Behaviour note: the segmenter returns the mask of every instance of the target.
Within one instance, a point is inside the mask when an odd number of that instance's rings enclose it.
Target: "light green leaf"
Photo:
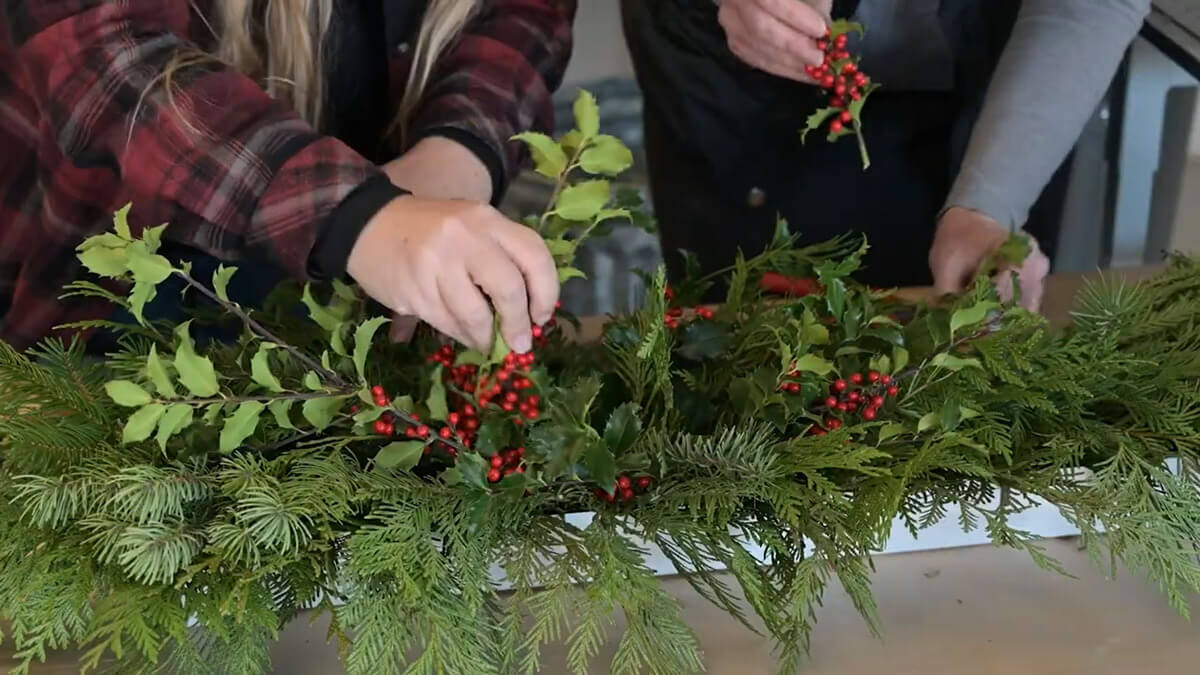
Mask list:
[[[576,126],[585,139],[591,139],[599,133],[599,111],[597,103],[593,95],[585,90],[580,90],[574,103],[573,108]]]
[[[950,321],[950,330],[952,337],[958,329],[964,327],[973,326],[984,321],[988,313],[992,310],[1000,308],[1000,304],[990,301],[981,301],[969,308],[960,309],[953,312]]]
[[[795,370],[799,372],[812,372],[819,376],[823,376],[828,374],[833,371],[834,367],[831,362],[815,354],[810,353],[804,355],[796,360]]]
[[[180,383],[194,396],[203,398],[215,396],[220,390],[216,374],[212,363],[208,358],[197,355],[194,350],[194,344],[189,333],[190,320],[179,325],[175,331],[180,341],[174,359],[174,363]]]
[[[829,27],[830,35],[834,37],[852,32],[856,32],[861,36],[865,34],[862,24],[860,23],[843,19],[833,20]]]
[[[104,277],[119,278],[123,276],[127,270],[128,254],[124,248],[112,248],[104,246],[94,246],[81,251],[77,257],[85,267],[93,273]]]
[[[115,212],[113,217],[114,229],[118,236],[127,241],[132,241],[131,229],[128,222],[128,215],[131,209],[131,203],[128,203]]]
[[[948,353],[939,353],[930,361],[933,366],[945,368],[952,371],[958,371],[966,367],[982,368],[981,362],[974,358],[961,358]]]
[[[292,430],[297,429],[291,420],[290,413],[294,401],[290,399],[278,399],[270,402],[267,407],[274,417],[277,425],[282,428]]]
[[[171,263],[163,256],[148,252],[144,241],[133,241],[126,250],[128,255],[127,265],[135,280],[140,283],[158,284],[170,276],[173,270]]]
[[[356,303],[359,299],[359,295],[354,286],[345,283],[338,279],[333,279],[332,286],[336,297],[347,303]]]
[[[545,244],[548,250],[555,259],[565,259],[569,260],[573,257],[576,247],[576,242],[560,238],[546,239]]]
[[[158,424],[156,439],[161,449],[165,452],[167,443],[171,437],[189,426],[193,423],[194,415],[193,407],[186,404],[178,403],[170,406],[163,415]]]
[[[902,328],[903,326],[889,316],[885,315],[878,315],[868,320],[868,325],[875,325],[879,324]]]
[[[363,409],[353,416],[353,421],[357,424],[371,423],[380,418],[385,411],[385,407],[372,406]]]
[[[220,434],[219,443],[219,449],[221,453],[229,453],[241,446],[244,441],[254,433],[258,425],[261,413],[265,407],[263,403],[256,401],[245,401],[240,403],[233,414],[227,418]]]
[[[105,384],[106,393],[116,404],[125,407],[136,407],[143,406],[151,402],[152,396],[137,384],[127,380],[114,380]]]
[[[455,362],[456,366],[471,365],[482,366],[487,362],[486,357],[480,352],[473,350],[465,350],[457,355]]]
[[[576,154],[586,141],[578,129],[573,129],[565,134],[559,139],[558,144],[567,154],[572,156]]]
[[[569,221],[589,221],[599,213],[610,200],[611,190],[609,182],[605,180],[588,180],[566,187],[560,194],[555,206],[555,214]]]
[[[830,107],[826,107],[817,110],[808,116],[806,120],[805,126],[801,133],[801,142],[804,143],[808,134],[813,131],[821,128],[828,119],[839,113],[838,109]]]
[[[345,346],[344,334],[346,330],[347,322],[340,322],[337,327],[331,332],[330,339],[330,346],[337,355],[345,357],[350,355]],[[329,364],[324,366],[329,369]]]
[[[901,372],[909,362],[909,353],[907,349],[895,345],[892,350],[893,372]]]
[[[580,157],[580,168],[589,173],[610,176],[616,176],[630,168],[633,163],[633,156],[630,150],[616,137],[607,134],[597,136]]]
[[[413,411],[415,404],[411,396],[406,395],[394,397],[392,404],[392,408],[399,411],[408,412]]]
[[[879,442],[881,443],[905,432],[905,427],[901,424],[893,422],[889,422],[880,429],[879,436]]]
[[[962,420],[965,420],[980,416],[982,414],[978,411],[970,408],[964,407],[960,407],[960,416]]]
[[[319,391],[323,388],[320,379],[316,373],[311,370],[304,375],[303,382],[304,386],[311,391]]]
[[[142,407],[129,418],[123,430],[122,443],[126,444],[140,442],[148,439],[166,410],[166,405],[155,403]]]
[[[365,370],[366,360],[375,334],[381,326],[389,322],[387,317],[375,317],[359,325],[355,331],[353,359],[356,370],[360,378],[365,378]]]
[[[433,371],[431,378],[432,382],[430,391],[426,401],[426,406],[433,420],[443,421],[447,418],[448,414],[445,389],[442,377],[442,367],[440,366]]]
[[[485,490],[489,487],[486,478],[486,474],[489,468],[483,457],[476,453],[472,452],[459,455],[457,467],[465,484],[480,490]]]
[[[158,251],[161,245],[163,235],[167,226],[166,223],[158,226],[146,228],[142,231],[141,240],[145,244],[147,252],[154,253]],[[184,271],[190,274],[190,262],[183,264]]]
[[[143,314],[145,306],[156,297],[157,293],[156,284],[145,281],[139,281],[134,284],[133,289],[129,296],[130,311],[136,319],[142,325],[147,325]]]
[[[202,422],[208,425],[214,424],[222,412],[225,406],[225,402],[216,402],[207,405],[204,414],[202,418]]]
[[[224,301],[229,302],[228,291],[228,285],[231,279],[237,271],[237,267],[225,267],[223,264],[218,266],[217,270],[213,273],[212,282],[214,291],[219,298]]]
[[[407,441],[405,442],[393,442],[381,449],[375,456],[375,464],[379,467],[406,471],[416,466],[421,458],[426,444],[421,441]]]
[[[310,399],[302,405],[302,416],[318,430],[323,430],[330,424],[343,403],[346,396]]]
[[[547,135],[535,132],[526,132],[514,136],[513,140],[523,141],[529,149],[534,162],[536,172],[548,178],[556,179],[566,170],[569,160],[562,147]]]
[[[322,351],[321,360],[321,365],[327,372],[332,370],[331,358],[330,358],[328,350]]]
[[[641,419],[637,416],[638,404],[631,402],[626,402],[614,409],[608,419],[604,434],[604,441],[613,452],[623,452],[631,447],[641,432]]]
[[[156,345],[152,344],[147,359],[146,368],[147,376],[154,385],[159,395],[166,398],[173,398],[177,395],[166,364],[157,353]]]
[[[573,278],[587,278],[585,273],[577,268],[570,266],[558,268],[557,272],[558,276],[558,280],[560,284],[565,282]]]
[[[326,307],[317,302],[312,293],[310,284],[306,284],[304,288],[301,300],[309,312],[311,319],[327,332],[333,332],[341,324],[342,319]]]
[[[251,378],[257,384],[272,392],[279,393],[285,391],[277,377],[272,373],[269,358],[270,352],[278,346],[273,343],[263,342],[259,347],[251,362]]]
[[[829,343],[829,333],[826,327],[819,322],[815,315],[810,309],[806,309],[802,317],[802,337],[805,343],[811,345],[823,345]]]
[[[498,316],[496,319],[496,327],[493,332],[493,343],[488,362],[493,365],[502,363],[511,350],[498,327]]]
[[[934,428],[940,424],[941,420],[939,413],[932,412],[923,416],[918,423],[918,432],[923,432]]]

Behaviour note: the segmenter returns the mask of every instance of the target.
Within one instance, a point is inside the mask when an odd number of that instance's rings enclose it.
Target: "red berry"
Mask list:
[[[417,435],[422,438],[425,438],[429,435],[430,431],[429,427],[425,425],[419,425],[416,430]]]
[[[487,477],[488,481],[492,483],[498,482],[501,478],[501,472],[497,469],[492,469],[488,472]]]
[[[817,428],[812,432],[814,436],[825,436],[827,432],[823,429]]]
[[[825,75],[821,80],[821,86],[826,89],[833,89],[835,82],[835,78],[831,75]]]
[[[386,434],[388,425],[386,421],[379,419],[374,424],[374,429],[377,434]]]
[[[858,405],[856,404],[848,404],[846,408],[846,412],[856,412],[858,409]]]
[[[377,397],[386,396],[386,393],[384,389],[381,385],[374,385],[371,389],[372,395]]]
[[[836,96],[843,96],[847,93],[847,89],[844,83],[838,82],[834,87],[833,91]]]
[[[505,402],[515,403],[519,400],[519,395],[514,391],[510,391],[505,394]]]
[[[848,400],[853,403],[855,403],[861,400],[861,394],[857,391],[851,391],[848,397]]]
[[[861,92],[857,90],[854,90],[850,92],[852,101],[853,100],[859,100],[861,97]]]
[[[674,291],[668,284],[664,289],[664,297],[668,300],[674,299]]]
[[[506,412],[510,412],[514,411],[516,407],[514,403],[508,401],[504,401],[501,405],[502,410]]]
[[[378,396],[374,398],[375,404],[380,407],[385,407],[388,405],[388,401],[386,397],[382,396]]]
[[[634,494],[631,488],[621,488],[619,491],[621,501],[628,501],[633,500]]]
[[[531,327],[531,333],[533,338],[539,338],[543,337],[543,330],[541,326],[535,325]]]
[[[408,427],[405,431],[405,435],[410,438],[415,438],[417,435],[416,429],[412,427]]]
[[[650,487],[652,483],[652,479],[647,476],[642,476],[637,479],[637,485],[638,489],[645,491]]]
[[[880,379],[880,374],[875,371],[869,371],[867,375],[867,380],[871,383],[877,383]]]
[[[836,97],[836,96],[830,99],[830,106],[834,108],[842,108],[846,105],[843,97]]]
[[[448,427],[444,427],[439,431],[439,435],[444,439],[450,439],[453,434],[452,429]]]
[[[857,66],[852,62],[844,64],[841,72],[845,75],[852,75],[857,72]]]
[[[525,473],[526,469],[525,465],[521,465],[516,467],[515,471],[518,473]]]
[[[504,461],[500,455],[496,454],[490,458],[490,466],[493,468],[499,468],[503,465]]]
[[[828,408],[834,409],[838,406],[839,402],[837,398],[832,396],[826,399],[825,404]]]
[[[856,385],[861,384],[863,380],[863,377],[861,373],[853,373],[850,377],[850,382]]]
[[[845,48],[847,43],[847,36],[844,34],[837,36],[834,40],[834,44],[836,48],[840,50]]]
[[[892,377],[887,374],[882,374],[880,380],[881,384],[886,385],[890,385],[892,381]]]
[[[869,407],[864,410],[862,414],[863,419],[869,421],[876,419],[876,409]]]
[[[884,397],[876,395],[872,398],[871,403],[872,407],[878,408],[884,406]]]
[[[895,385],[891,385],[887,390],[887,394],[892,397],[897,396],[899,392],[899,388]]]
[[[861,87],[865,87],[869,80],[865,74],[861,72],[854,73],[854,82],[856,86]]]
[[[853,115],[848,110],[844,110],[840,113],[839,118],[844,124],[848,124],[852,123],[853,119]]]
[[[526,449],[523,447],[518,447],[515,451],[517,456],[520,457],[524,457],[526,453]]]
[[[825,426],[831,430],[835,430],[841,427],[841,421],[835,418],[827,419]]]
[[[839,379],[834,382],[832,387],[834,392],[840,392],[844,391],[847,387],[847,382],[843,379]]]
[[[537,409],[531,409],[525,413],[525,417],[531,420],[537,420],[540,414]]]
[[[629,477],[624,475],[618,476],[617,483],[618,487],[622,489],[628,489],[632,485],[631,481]]]
[[[816,44],[817,48],[822,51],[826,51],[828,47],[828,42],[825,40],[818,40]]]
[[[447,419],[448,423],[452,425],[457,426],[460,420],[460,415],[456,412],[452,412],[448,414]]]
[[[830,124],[830,133],[841,133],[845,127],[839,119],[834,119]]]

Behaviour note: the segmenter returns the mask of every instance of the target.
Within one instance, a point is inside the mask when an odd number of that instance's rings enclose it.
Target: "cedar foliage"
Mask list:
[[[370,425],[386,410],[401,419],[445,420],[448,400],[440,369],[424,358],[437,344],[428,334],[411,346],[390,345],[357,290],[346,286],[291,293],[308,308],[309,318],[236,306],[225,294],[231,268],[203,283],[156,253],[160,229],[134,237],[121,211],[113,231],[81,245],[81,258],[95,273],[134,282],[131,295],[117,297],[138,315],[160,281],[175,275],[247,324],[237,342],[196,346],[188,324],[131,326],[117,355],[89,359],[80,346],[49,342],[26,355],[0,345],[0,612],[23,673],[54,649],[81,648],[84,669],[126,673],[258,673],[267,670],[269,643],[300,611],[315,607],[332,616],[331,631],[349,673],[537,673],[544,644],[564,641],[573,673],[585,673],[619,610],[626,620],[611,672],[677,675],[703,668],[696,638],[647,565],[646,541],[659,547],[704,597],[777,641],[781,670],[800,669],[824,588],[836,579],[874,630],[880,630],[870,589],[871,552],[882,548],[897,517],[915,533],[950,516],[1054,570],[1059,566],[1010,519],[1037,501],[1053,503],[1080,529],[1097,563],[1122,563],[1155,581],[1181,614],[1200,581],[1194,542],[1200,539],[1200,267],[1182,257],[1147,284],[1100,281],[1085,289],[1069,329],[1053,331],[1038,317],[1000,304],[986,279],[947,303],[912,307],[850,280],[865,247],[847,240],[800,248],[783,226],[769,250],[732,268],[729,300],[708,320],[683,311],[678,329],[665,326],[663,315],[698,298],[708,280],[695,277],[668,292],[662,272],[653,277],[643,310],[611,319],[598,346],[581,350],[553,332],[531,377],[548,407],[537,423],[518,427],[494,405],[482,414],[489,434],[451,464],[372,434]],[[628,151],[598,130],[594,102],[585,93],[575,108],[579,128],[559,141],[526,133],[541,172],[558,182],[553,204],[528,223],[544,235],[566,279],[576,246],[634,203],[600,179],[628,168]],[[833,377],[868,369],[892,375],[901,389],[872,421],[853,416],[827,434],[823,401]],[[768,301],[757,288],[764,273],[781,270],[820,279],[820,293]],[[492,485],[484,479],[485,453],[518,445],[529,448],[529,470]],[[652,477],[653,487],[633,501],[608,503],[617,475]],[[458,359],[487,371],[505,358],[501,340],[491,355],[460,351]],[[380,407],[367,390],[375,382],[403,395]],[[582,510],[596,513],[585,527],[562,518]],[[72,292],[103,293],[99,285],[78,284]],[[499,591],[500,570],[514,590]]]

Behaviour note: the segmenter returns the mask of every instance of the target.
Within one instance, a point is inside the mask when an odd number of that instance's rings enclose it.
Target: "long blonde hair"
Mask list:
[[[346,0],[214,0],[212,21],[191,2],[193,9],[213,34],[216,47],[211,54],[179,54],[168,64],[159,80],[175,108],[172,79],[180,69],[214,58],[255,79],[270,96],[286,103],[315,128],[320,126],[326,101],[325,60],[334,13],[333,2]],[[474,13],[479,0],[430,0],[418,34],[407,85],[390,132],[403,135],[406,122],[416,108],[428,85],[437,60],[458,35]]]

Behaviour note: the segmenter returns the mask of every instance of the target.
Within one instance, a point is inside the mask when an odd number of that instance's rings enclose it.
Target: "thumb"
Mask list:
[[[415,333],[419,320],[416,316],[408,315],[396,314],[390,328],[389,335],[390,339],[396,343],[406,342],[410,341]]]
[[[960,255],[950,255],[945,258],[933,261],[930,265],[934,283],[934,290],[937,295],[955,294],[963,291],[978,267],[968,257]]]

